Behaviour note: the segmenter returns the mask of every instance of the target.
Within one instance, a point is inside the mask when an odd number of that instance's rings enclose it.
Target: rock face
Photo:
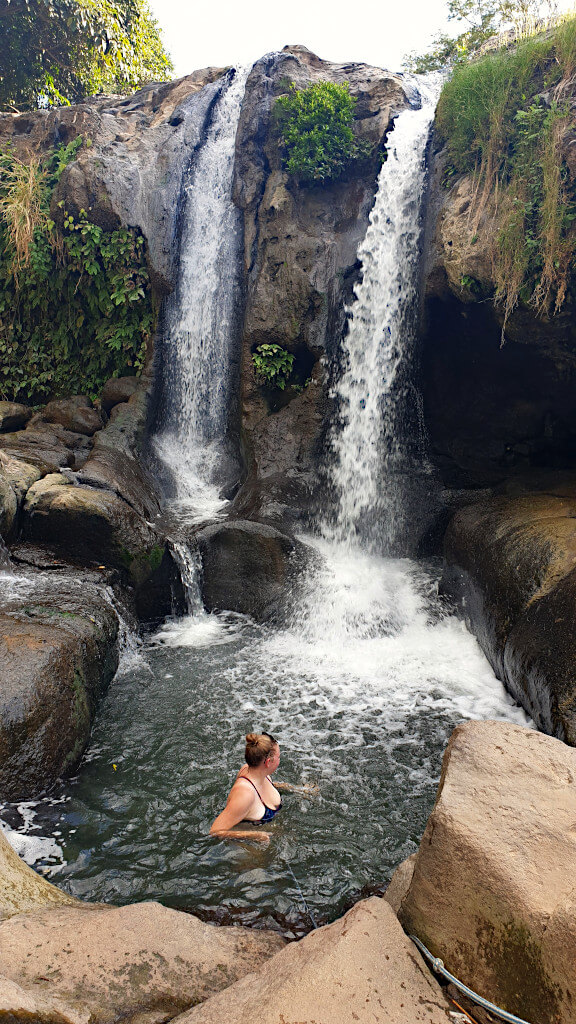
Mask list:
[[[209,997],[245,974],[258,969],[264,961],[283,948],[284,942],[279,936],[262,931],[206,925],[190,915],[165,908],[154,902],[119,908],[84,905],[43,910],[14,917],[0,925],[0,1015],[12,1014],[11,1020],[32,1019],[39,1024],[113,1024],[120,1019],[135,1024],[162,1024],[183,1010]],[[34,1017],[24,1015],[28,1006],[33,1007]]]
[[[407,932],[417,935],[454,975],[481,995],[532,1024],[572,1024],[576,1019],[576,945],[574,873],[576,866],[576,752],[555,739],[507,723],[469,722],[457,727],[445,753],[439,792],[416,858],[413,879],[398,915]]]
[[[576,483],[554,483],[544,478],[541,485],[551,489],[541,493],[497,496],[459,511],[451,522],[445,537],[445,554],[448,568],[445,574],[445,588],[462,601],[466,616],[498,676],[544,731],[552,733],[572,744],[576,744],[576,686],[573,669],[576,651]]]
[[[279,612],[287,591],[305,564],[307,551],[304,545],[270,527],[252,522],[238,520],[205,528],[196,535],[202,561],[202,593],[204,604],[209,611],[229,610],[250,615],[258,621],[268,620]]]
[[[97,703],[112,677],[118,664],[117,638],[118,620],[113,608],[94,579],[86,575],[74,577],[56,571],[45,575],[31,576],[3,595],[0,605],[0,799],[30,799],[53,784],[60,775],[76,768],[88,741]]]
[[[326,414],[325,370],[316,363],[326,351],[331,356],[344,327],[344,302],[349,299],[357,271],[356,258],[358,245],[365,233],[375,192],[383,145],[395,115],[409,105],[401,78],[367,65],[341,65],[323,61],[302,46],[290,46],[280,53],[257,62],[249,76],[237,136],[234,199],[244,213],[247,295],[242,347],[242,424],[249,477],[239,500],[240,507],[278,523],[285,505],[304,511],[310,507],[318,481],[318,462],[323,422]],[[299,187],[282,168],[282,155],[270,117],[274,101],[293,81],[299,89],[321,80],[348,84],[357,101],[355,127],[359,137],[374,145],[374,158],[351,170],[343,179],[321,187]],[[289,387],[281,398],[265,390],[255,378],[251,354],[260,343],[277,343],[295,356],[295,370],[302,384],[311,377],[314,382],[297,395]]]
[[[42,908],[77,904],[75,899],[48,882],[24,863],[0,830],[0,921],[16,915],[26,914],[32,911],[37,911]]]
[[[264,1007],[266,1024],[303,1021],[318,1024],[348,1024],[353,1021],[366,1024],[378,1021],[384,1024],[449,1024],[448,1006],[437,983],[425,967],[414,945],[407,939],[389,905],[383,900],[374,897],[359,903],[341,919],[308,935],[300,942],[291,944],[264,966],[257,975],[250,975],[200,1006],[176,1019],[179,1024],[219,1024],[232,1019],[237,1024],[251,1024],[260,1019]]]
[[[107,230],[126,224],[139,225],[148,243],[153,281],[158,292],[170,291],[179,193],[189,154],[202,136],[204,122],[217,89],[213,84],[224,74],[224,69],[207,68],[171,83],[147,85],[131,97],[92,97],[88,103],[16,115],[0,115],[0,148],[10,146],[16,154],[47,149],[57,144],[65,144],[81,135],[92,141],[64,171],[54,196],[52,213],[55,219],[62,217],[61,201],[69,213],[77,217],[82,208],[92,221]]]
[[[477,182],[470,176],[460,177],[450,189],[444,187],[445,154],[441,152],[435,156],[428,210],[425,313],[421,356],[424,411],[432,458],[449,487],[486,487],[504,480],[515,472],[526,472],[532,467],[575,468],[576,415],[572,383],[576,369],[574,342],[574,310],[570,296],[560,314],[546,319],[538,318],[533,308],[519,305],[508,320],[503,344],[503,308],[495,307],[492,298],[495,290],[493,248],[502,226],[495,196],[480,210]]]

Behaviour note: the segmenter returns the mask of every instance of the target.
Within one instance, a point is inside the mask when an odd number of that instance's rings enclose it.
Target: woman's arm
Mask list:
[[[319,793],[319,788],[317,784],[312,784],[300,786],[294,785],[284,782],[279,782],[274,780],[273,784],[276,789],[296,793],[307,796],[312,796]]]
[[[225,809],[217,816],[210,829],[210,834],[222,838],[247,839],[266,844],[270,841],[270,834],[262,831],[254,832],[246,830],[234,830],[234,826],[244,819],[254,800],[253,795],[245,787],[232,787]]]

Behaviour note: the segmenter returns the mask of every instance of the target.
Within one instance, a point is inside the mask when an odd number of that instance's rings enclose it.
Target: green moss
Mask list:
[[[545,965],[541,945],[534,938],[523,923],[511,920],[498,928],[486,921],[478,928],[479,954],[492,972],[498,986],[498,998],[503,1009],[539,1024],[557,1024],[562,1018],[562,988],[551,980]]]
[[[73,688],[72,700],[73,700],[70,717],[70,722],[76,736],[73,748],[67,754],[63,763],[63,771],[73,768],[79,761],[89,736],[91,717],[84,679],[80,671],[75,669],[72,682]]]

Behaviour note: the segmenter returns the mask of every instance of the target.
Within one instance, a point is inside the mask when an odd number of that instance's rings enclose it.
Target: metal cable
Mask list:
[[[529,1024],[531,1023],[510,1013],[500,1008],[476,993],[460,981],[445,969],[443,961],[439,958],[434,957],[427,948],[415,935],[409,935],[411,939],[431,964],[434,971],[440,974],[454,984],[457,988],[480,1006],[502,1019],[510,1024]]]
[[[284,855],[280,854],[280,856],[286,865],[296,885],[301,897],[304,906],[314,928],[317,929],[318,927],[312,912],[309,907],[303,894],[302,890],[289,862]]]

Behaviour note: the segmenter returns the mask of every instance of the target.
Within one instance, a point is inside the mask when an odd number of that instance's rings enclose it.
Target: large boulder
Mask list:
[[[200,1006],[177,1018],[178,1024],[218,1024],[230,1020],[237,1024],[251,1024],[263,1018],[269,1024],[298,1021],[319,1024],[372,1024],[377,1021],[390,1024],[449,1024],[448,1006],[436,981],[428,971],[415,947],[404,934],[390,906],[382,899],[373,897],[355,905],[345,916],[334,923],[311,933],[298,943],[292,943],[263,967],[258,974],[249,975]]]
[[[115,1024],[120,1019],[128,1024],[162,1024],[184,1010],[204,1000],[247,973],[257,970],[263,962],[283,948],[284,940],[270,932],[207,925],[192,916],[150,902],[119,908],[84,905],[43,910],[14,917],[0,924],[0,1015],[12,1021],[33,1020],[38,1024]]]
[[[112,491],[127,502],[139,515],[148,520],[154,520],[160,514],[160,504],[157,483],[150,472],[145,468],[148,461],[144,453],[147,433],[149,397],[151,382],[147,375],[139,378],[125,378],[120,381],[112,381],[108,384],[126,384],[124,391],[128,398],[115,407],[115,414],[105,428],[97,434],[93,449],[77,478],[83,483]]]
[[[30,799],[53,784],[59,776],[76,768],[88,741],[97,705],[116,669],[118,662],[118,618],[109,600],[96,580],[88,574],[55,571],[51,573],[30,575],[17,586],[3,591],[0,607],[0,799]]]
[[[105,383],[100,399],[102,408],[108,415],[114,407],[119,404],[128,402],[129,398],[137,391],[140,383],[138,377],[130,376],[132,377],[112,378]]]
[[[38,468],[42,474],[56,472],[63,467],[72,467],[76,464],[73,450],[64,442],[55,429],[51,430],[47,423],[44,430],[39,425],[11,433],[0,434],[0,450],[8,456],[25,462]]]
[[[86,396],[72,396],[71,398],[55,400],[48,403],[42,412],[42,417],[45,422],[59,424],[71,432],[92,436],[97,431],[104,426],[101,414],[94,408],[91,400]]]
[[[0,450],[0,473],[8,482],[15,494],[19,505],[20,505],[28,490],[41,476],[41,471],[35,466],[17,459],[11,457]]]
[[[32,410],[28,407],[22,404],[13,402],[0,401],[0,432],[13,431],[25,426],[32,415]]]
[[[205,606],[211,611],[229,610],[250,615],[259,621],[277,616],[286,597],[287,592],[306,562],[307,549],[303,544],[271,527],[257,523],[239,520],[204,528],[196,536],[202,562],[202,595]]]
[[[462,601],[469,624],[476,634],[496,673],[542,729],[576,745],[576,683],[573,670],[576,650],[576,486],[566,482],[555,487],[557,493],[538,493],[496,496],[460,510],[451,521],[445,537],[446,569],[444,587]]]
[[[8,480],[0,467],[0,537],[4,538],[8,538],[12,532],[16,518],[18,505],[16,496]]]
[[[40,478],[41,473],[37,468],[13,458],[0,451],[0,538],[11,539],[17,528],[17,518],[24,497],[30,486]]]
[[[573,874],[576,870],[576,752],[554,738],[504,722],[468,722],[455,729],[445,753],[438,795],[417,854],[411,884],[398,913],[405,930],[421,939],[434,955],[442,959],[447,969],[472,989],[505,1010],[535,1024],[574,1024],[576,1018],[576,891]]]

